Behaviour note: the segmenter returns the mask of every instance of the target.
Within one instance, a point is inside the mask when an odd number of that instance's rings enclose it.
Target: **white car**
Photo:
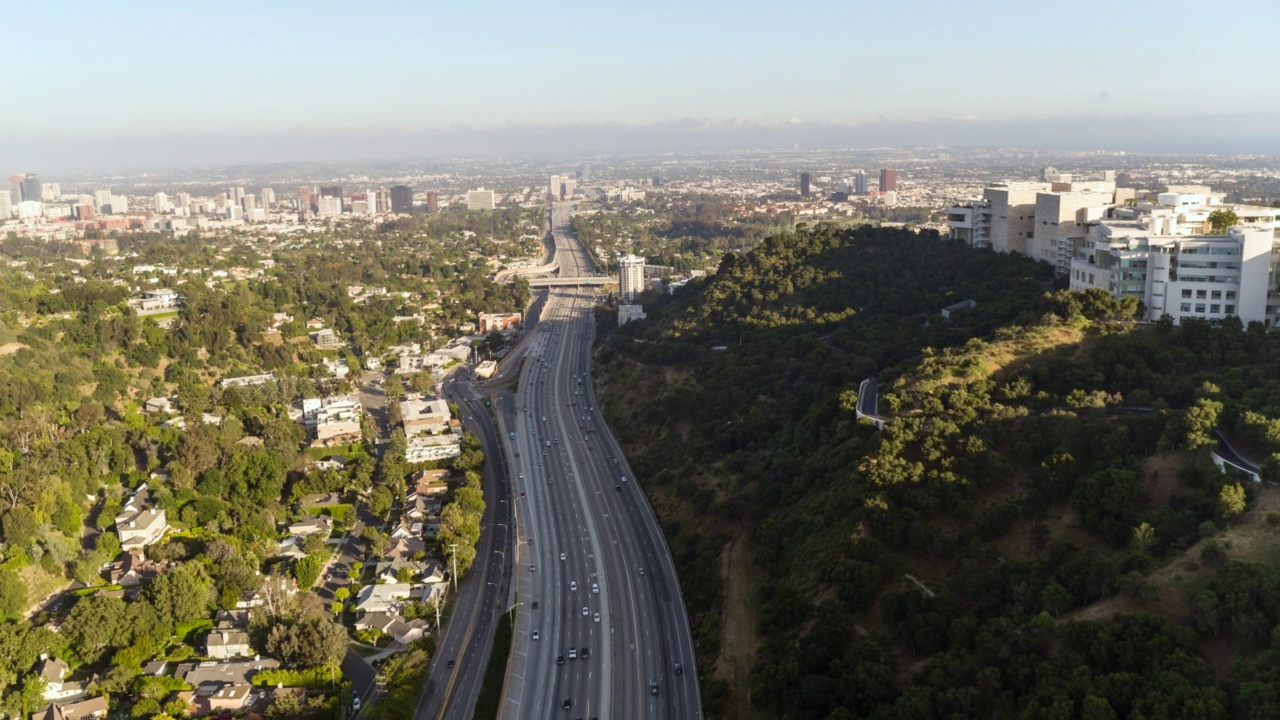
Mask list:
[[[582,610],[582,614],[583,616],[587,616],[590,614],[589,610],[587,606],[583,606]]]
[[[592,593],[595,594],[599,594],[599,590],[598,583],[593,583],[592,586]]]
[[[570,590],[572,591],[576,591],[577,587],[576,581],[571,581],[570,584]]]
[[[540,639],[540,631],[536,630],[534,630],[532,634],[532,640],[536,641]]]
[[[595,612],[594,617],[594,622],[599,624],[600,620],[600,614]]]
[[[561,554],[560,552],[560,560],[562,561],[566,560],[566,553],[562,552]]]

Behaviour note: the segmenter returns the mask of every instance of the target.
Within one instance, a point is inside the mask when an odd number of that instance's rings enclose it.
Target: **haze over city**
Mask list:
[[[915,0],[907,2],[814,2],[798,8],[770,2],[514,3],[318,2],[300,6],[234,1],[207,7],[174,2],[26,4],[5,38],[10,53],[32,61],[0,90],[0,166],[70,169],[138,168],[224,162],[383,159],[442,155],[752,147],[777,144],[868,146],[891,144],[1014,145],[1036,149],[1121,149],[1156,152],[1274,152],[1280,100],[1255,90],[1270,85],[1275,65],[1271,31],[1280,15],[1275,2],[1229,2],[1230,52],[1216,42],[1170,43],[1192,31],[1203,4],[1076,2],[1069,13],[1050,5],[1003,0],[968,4]]]

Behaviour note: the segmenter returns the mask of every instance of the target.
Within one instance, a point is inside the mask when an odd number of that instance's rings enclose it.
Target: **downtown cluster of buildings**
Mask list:
[[[821,176],[815,179],[811,172],[801,172],[799,180],[799,192],[802,197],[809,198],[814,196],[817,184],[828,188],[834,185],[835,190],[829,193],[833,202],[843,202],[854,196],[863,197],[884,197],[886,203],[892,205],[896,201],[897,183],[897,170],[892,168],[882,168],[879,172],[878,191],[869,190],[869,178],[866,172],[859,170],[850,177],[843,178],[836,184],[830,176]]]
[[[985,188],[981,200],[952,207],[946,212],[951,237],[979,248],[1018,253],[1053,265],[1058,276],[1068,278],[1073,290],[1099,288],[1118,298],[1135,296],[1144,304],[1146,320],[1156,321],[1167,315],[1177,324],[1194,317],[1216,323],[1231,316],[1270,327],[1280,326],[1280,208],[1230,203],[1206,185],[1165,185],[1155,191],[1125,187],[1127,179],[1106,171],[1100,179],[1082,180],[1046,167],[1040,181],[1004,183]]]

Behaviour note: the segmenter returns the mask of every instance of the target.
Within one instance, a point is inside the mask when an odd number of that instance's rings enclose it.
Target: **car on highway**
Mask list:
[[[560,554],[560,559],[561,561],[565,561],[567,556],[566,553],[562,552]]]
[[[592,586],[592,593],[595,594],[599,594],[599,588],[598,583],[593,583]]]
[[[572,591],[576,591],[577,587],[577,585],[576,581],[571,581],[570,584],[570,590]]]
[[[568,656],[569,660],[573,660],[577,659],[577,648],[570,648]]]
[[[535,641],[540,639],[540,631],[536,630],[535,629],[532,633],[532,640],[536,640]]]
[[[615,490],[619,492],[621,491],[621,486],[619,485],[615,485]]]
[[[675,662],[674,667],[674,671],[676,675],[683,675],[683,668],[681,662]]]
[[[656,678],[651,680],[650,685],[650,690],[651,694],[655,696],[659,694],[659,685]]]
[[[627,482],[627,478],[626,476],[622,476],[621,479],[622,482]]]
[[[583,616],[587,616],[590,614],[589,609],[587,606],[583,606],[582,610],[582,614]]]
[[[589,647],[583,646],[580,651],[579,655],[581,659],[588,659],[590,654]]]
[[[539,604],[538,601],[533,601],[532,604],[532,609],[536,610],[537,609],[539,608]]]
[[[536,565],[532,563],[529,567],[530,572],[535,572],[536,570]]]
[[[567,711],[572,707],[572,703],[570,698],[566,697],[563,701],[562,705],[563,709]]]
[[[644,576],[645,575],[645,571],[644,568],[639,568],[639,574],[640,576]]]
[[[354,710],[359,710],[361,705],[361,699],[357,693],[353,693],[352,706]]]
[[[455,659],[449,659],[446,663],[446,668],[449,669],[453,669],[455,666]]]

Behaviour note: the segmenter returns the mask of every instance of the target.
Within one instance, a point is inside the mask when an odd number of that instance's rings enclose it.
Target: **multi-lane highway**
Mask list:
[[[673,564],[648,502],[595,404],[590,375],[590,350],[594,329],[595,297],[586,289],[550,289],[537,329],[504,364],[507,373],[520,364],[518,393],[500,404],[502,437],[515,478],[517,616],[515,638],[502,706],[503,718],[588,717],[615,718],[700,718],[701,712],[691,635]],[[568,230],[569,207],[557,204],[552,217],[557,259],[563,276],[591,275],[591,264]]]

